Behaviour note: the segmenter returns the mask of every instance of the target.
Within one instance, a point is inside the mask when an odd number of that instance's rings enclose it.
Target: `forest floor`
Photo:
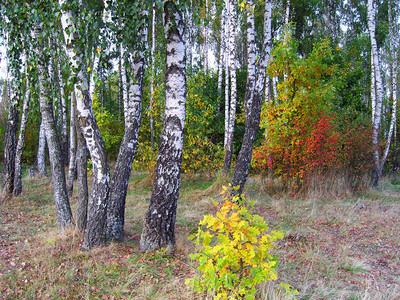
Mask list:
[[[183,175],[176,224],[177,244],[175,256],[169,257],[162,251],[146,254],[140,253],[138,247],[144,215],[148,206],[151,193],[151,178],[144,173],[133,172],[129,186],[126,209],[126,241],[89,252],[79,251],[83,236],[75,231],[58,234],[56,217],[50,178],[31,179],[24,178],[23,196],[2,201],[0,205],[0,299],[201,299],[183,282],[196,273],[196,263],[190,260],[189,255],[195,248],[187,236],[196,230],[198,222],[203,215],[215,212],[212,201],[218,199],[221,185],[212,178],[198,175]],[[254,212],[263,216],[272,228],[284,232],[285,238],[278,242],[274,251],[279,260],[277,282],[266,283],[259,287],[258,299],[285,299],[275,293],[280,282],[286,282],[299,291],[297,299],[400,299],[400,184],[394,179],[384,179],[379,189],[333,196],[316,192],[303,197],[291,197],[286,193],[270,189],[268,183],[252,177],[246,188],[246,197],[257,201]],[[76,211],[76,198],[71,198],[72,207]]]

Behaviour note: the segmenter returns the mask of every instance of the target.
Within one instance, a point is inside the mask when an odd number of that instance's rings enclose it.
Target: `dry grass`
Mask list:
[[[58,233],[56,219],[49,178],[24,179],[24,196],[6,201],[0,207],[0,299],[194,299],[199,299],[184,283],[185,279],[194,275],[196,266],[188,257],[194,250],[193,244],[186,238],[197,229],[198,222],[204,214],[214,213],[215,209],[212,202],[218,199],[221,186],[225,183],[224,179],[191,174],[183,177],[181,195],[178,206],[176,255],[168,258],[162,250],[148,255],[137,252],[143,220],[151,194],[151,177],[136,171],[129,186],[126,209],[126,242],[119,244],[113,243],[104,248],[85,253],[80,250],[82,238],[80,233],[72,230],[62,234]],[[255,209],[275,229],[279,229],[285,233],[285,238],[277,244],[274,254],[279,258],[278,281],[265,283],[258,288],[258,299],[287,299],[279,286],[279,282],[286,282],[299,291],[298,299],[398,299],[400,294],[400,190],[397,177],[383,179],[380,189],[354,193],[347,189],[342,179],[331,180],[329,184],[337,186],[310,189],[300,197],[290,197],[276,179],[251,178],[246,188],[246,196],[257,201]],[[76,209],[76,199],[72,198],[73,209]]]

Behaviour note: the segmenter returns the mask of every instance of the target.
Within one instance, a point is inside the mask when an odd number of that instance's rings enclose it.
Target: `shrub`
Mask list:
[[[262,282],[277,279],[276,267],[278,259],[270,254],[270,249],[274,247],[272,242],[283,238],[283,233],[276,231],[268,232],[268,226],[261,216],[251,214],[254,203],[238,195],[231,197],[229,191],[231,187],[223,187],[224,200],[215,215],[206,215],[200,224],[197,232],[190,237],[199,246],[197,252],[189,256],[199,262],[200,275],[191,279],[187,279],[186,283],[191,285],[196,291],[205,293],[218,299],[235,299],[240,298],[255,299],[256,286]]]

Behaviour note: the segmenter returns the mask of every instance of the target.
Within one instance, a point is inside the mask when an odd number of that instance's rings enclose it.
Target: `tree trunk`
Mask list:
[[[379,141],[379,131],[381,123],[382,112],[383,94],[383,87],[379,61],[379,54],[376,40],[375,31],[376,26],[375,21],[375,13],[374,0],[368,0],[368,26],[370,34],[371,46],[371,52],[372,62],[371,68],[374,73],[372,77],[371,84],[371,90],[375,91],[376,88],[376,100],[375,107],[373,107],[374,114],[373,115],[373,124],[372,137],[373,155],[374,165],[371,183],[375,188],[377,186],[382,173],[380,166]]]
[[[22,192],[22,182],[21,161],[24,143],[25,133],[27,120],[30,97],[29,83],[27,66],[27,64],[25,68],[26,76],[26,89],[23,104],[18,141],[16,149],[15,162],[15,170],[14,185],[13,194],[18,197]]]
[[[67,183],[68,193],[69,197],[72,197],[73,193],[73,185],[76,174],[76,140],[75,136],[76,130],[76,97],[74,92],[73,91],[71,96],[70,121],[70,149],[68,175],[68,185]]]
[[[290,0],[286,0],[286,4],[285,19],[285,25],[288,25],[290,21],[290,4],[291,6],[290,2],[291,2]]]
[[[87,223],[85,231],[82,249],[87,250],[92,249],[93,247],[105,245],[105,231],[107,203],[109,195],[110,175],[108,161],[103,139],[101,135],[93,112],[91,95],[89,94],[87,77],[83,71],[84,65],[79,43],[79,35],[74,29],[74,18],[71,10],[65,10],[64,4],[70,4],[70,0],[59,0],[61,7],[63,7],[61,19],[66,46],[66,52],[72,64],[72,70],[77,78],[77,82],[75,89],[77,104],[77,119],[89,150],[93,167],[93,185],[89,202]]]
[[[34,33],[37,43],[35,50],[38,58],[38,72],[39,94],[40,109],[45,129],[46,139],[48,144],[50,161],[51,160],[53,189],[54,198],[60,231],[63,231],[69,227],[74,223],[67,193],[63,159],[59,137],[58,137],[56,124],[53,113],[53,102],[48,97],[48,91],[46,90],[47,82],[45,76],[47,72],[45,65],[48,60],[39,41],[41,35],[41,31],[40,27],[36,27]]]
[[[156,43],[155,36],[155,20],[156,22],[155,13],[155,3],[153,3],[152,12],[152,35],[151,56],[151,75],[150,92],[149,111],[148,116],[149,114],[150,128],[150,137],[151,147],[154,148],[154,119],[152,110],[153,110],[154,100],[154,96],[155,74],[155,41]]]
[[[230,108],[229,101],[230,97],[229,96],[229,78],[230,80],[229,73],[229,41],[228,37],[229,33],[229,15],[228,4],[227,0],[226,1],[224,8],[225,14],[224,12],[225,26],[224,30],[225,34],[224,42],[225,71],[225,120],[224,124],[225,128],[224,133],[224,145],[225,149],[227,147],[227,143],[229,131],[229,106]]]
[[[397,119],[397,87],[398,69],[397,50],[399,45],[398,38],[395,34],[398,32],[397,23],[392,21],[392,4],[390,0],[388,5],[389,25],[389,56],[391,60],[390,65],[392,72],[391,94],[393,103],[392,104],[391,118],[390,127],[386,139],[386,144],[384,152],[382,157],[379,162],[379,166],[377,172],[376,172],[379,177],[374,180],[379,180],[379,178],[382,174],[383,169],[387,159],[390,148],[392,137],[394,132]],[[398,19],[395,16],[394,20]],[[377,186],[377,182],[375,186]],[[390,86],[390,79],[389,84]]]
[[[264,23],[264,39],[260,62],[258,67],[257,74],[255,72],[255,37],[254,16],[251,11],[248,17],[247,39],[249,44],[248,57],[248,75],[246,88],[245,117],[245,132],[241,149],[239,154],[232,181],[232,186],[240,186],[239,190],[233,192],[233,194],[238,193],[242,193],[251,165],[253,147],[257,132],[259,128],[261,110],[265,86],[266,76],[266,68],[269,60],[272,43],[271,24],[272,0],[266,0],[265,4]],[[253,7],[251,2],[249,6]]]
[[[81,232],[85,231],[87,220],[88,201],[89,197],[88,189],[87,174],[87,169],[88,153],[85,139],[78,123],[76,123],[77,143],[76,159],[77,171],[78,202],[77,209],[77,227]],[[71,111],[71,113],[76,114],[76,108],[75,111]]]
[[[236,14],[235,1],[229,0],[229,45],[230,67],[231,91],[230,107],[229,116],[229,126],[228,131],[227,142],[225,148],[225,153],[223,171],[225,175],[230,172],[232,156],[233,156],[234,133],[236,110],[236,93],[237,89],[236,82],[236,76],[235,53],[235,30],[236,32],[235,24]]]
[[[222,11],[221,19],[221,23],[220,42],[219,52],[218,65],[218,101],[216,113],[216,117],[218,118],[220,114],[220,110],[222,95],[222,91],[223,71],[224,64],[225,42],[225,38],[224,40],[225,32],[225,21],[224,23],[225,17]]]
[[[37,151],[37,165],[39,173],[41,177],[47,176],[46,159],[46,142],[45,127],[44,122],[42,117],[39,130],[38,153]]]
[[[62,74],[61,57],[61,55],[58,59],[58,75],[60,94],[61,116],[58,117],[61,118],[61,147],[64,158],[64,163],[67,164],[69,160],[68,153],[68,139],[67,118],[67,111],[65,98],[64,91],[64,86]]]
[[[185,116],[186,88],[185,59],[184,21],[181,13],[173,1],[164,1],[164,28],[167,42],[165,84],[166,93],[165,116],[159,146],[159,153],[157,160],[153,190],[141,237],[140,246],[143,251],[151,251],[165,246],[170,252],[174,252],[175,242],[175,226],[177,202],[179,197],[180,177],[184,131]]]
[[[142,49],[145,49],[144,44],[147,39],[147,24],[143,24],[140,49],[132,57],[132,72],[133,78],[130,78],[129,97],[124,94],[124,109],[125,127],[123,139],[121,143],[114,173],[112,178],[110,192],[110,200],[107,211],[107,219],[106,236],[107,240],[111,240],[122,241],[124,236],[124,223],[125,203],[129,178],[131,173],[132,165],[138,140],[138,136],[141,119],[143,84],[144,62],[145,54]],[[126,91],[127,88],[123,46],[121,44],[121,54],[122,64],[121,73],[123,90]]]
[[[17,92],[15,87],[11,85],[10,90],[9,96],[8,115],[6,126],[4,144],[4,171],[3,192],[7,195],[12,195],[14,187],[15,167],[16,145],[16,137],[18,128],[19,110],[18,112],[19,98],[19,92]],[[12,81],[17,80],[15,76]]]

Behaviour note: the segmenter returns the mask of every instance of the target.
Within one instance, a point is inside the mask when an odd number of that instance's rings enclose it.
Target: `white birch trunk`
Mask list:
[[[380,69],[379,56],[379,52],[376,40],[375,31],[376,27],[375,16],[376,13],[374,5],[374,0],[368,0],[368,26],[370,35],[371,45],[371,49],[372,63],[371,67],[374,71],[375,81],[372,75],[371,88],[372,93],[371,98],[373,95],[373,91],[376,90],[376,103],[373,118],[372,144],[373,148],[374,168],[371,182],[373,186],[377,186],[380,178],[382,170],[380,168],[379,140],[379,132],[381,124],[382,113],[383,95],[383,87]]]
[[[291,1],[290,0],[286,0],[286,4],[285,19],[285,24],[288,25],[290,21],[290,7],[291,3],[290,3]]]
[[[224,14],[224,10],[223,9],[221,16],[220,45],[218,63],[218,88],[217,86],[218,91],[218,95],[219,97],[217,107],[216,116],[219,117],[220,113],[221,100],[222,96],[222,91],[223,71],[224,64],[225,40],[224,38],[225,34],[225,21],[224,23],[225,18]]]
[[[71,96],[70,117],[70,147],[68,175],[68,180],[67,184],[68,192],[69,197],[72,197],[73,193],[73,186],[74,180],[76,173],[76,117],[76,99],[75,92],[73,91]]]
[[[77,100],[77,121],[80,125],[83,134],[89,151],[93,167],[93,182],[91,194],[89,202],[87,225],[85,231],[82,249],[87,250],[97,246],[103,246],[105,243],[105,230],[107,202],[109,197],[110,181],[110,174],[107,156],[103,139],[101,135],[93,112],[91,96],[86,75],[83,71],[84,65],[82,55],[80,51],[79,39],[77,39],[77,34],[74,29],[75,21],[71,10],[65,8],[65,4],[70,4],[70,1],[64,0],[59,0],[62,10],[61,22],[66,44],[66,51],[72,65],[72,70],[77,70],[74,75],[77,77],[78,82],[75,87],[75,91]]]
[[[398,32],[397,19],[396,21],[397,14],[395,14],[394,22],[392,15],[392,1],[389,1],[389,51],[389,55],[391,65],[390,68],[392,72],[391,94],[393,102],[391,112],[391,119],[390,126],[387,137],[385,149],[382,157],[380,161],[379,170],[379,174],[382,174],[383,169],[389,153],[391,142],[395,129],[397,118],[397,91],[398,69],[398,61],[397,52],[399,48],[399,39]],[[395,13],[397,11],[395,5]]]
[[[68,162],[68,138],[67,117],[67,110],[64,92],[64,86],[62,74],[61,57],[59,53],[60,57],[58,59],[58,74],[59,86],[60,98],[61,112],[61,116],[58,117],[61,118],[62,127],[61,130],[61,146],[63,154],[64,162],[65,166]]]
[[[166,96],[165,113],[165,117],[159,145],[159,153],[157,160],[153,190],[148,211],[146,215],[140,243],[141,249],[145,251],[151,251],[165,246],[172,253],[175,247],[175,226],[177,203],[179,197],[180,179],[185,119],[186,91],[186,74],[185,31],[184,20],[174,1],[164,1],[164,20],[165,36],[167,41],[165,87]]]
[[[149,114],[148,112],[150,124],[150,132],[151,138],[150,136],[151,147],[154,148],[154,119],[153,114],[154,96],[155,74],[155,41],[156,43],[155,36],[155,28],[156,30],[155,23],[156,19],[155,14],[156,13],[155,8],[155,3],[153,3],[152,10],[152,34],[151,55],[151,76],[150,93]]]
[[[38,44],[35,49],[38,60],[37,66],[38,70],[39,96],[40,108],[43,122],[45,129],[46,139],[48,144],[50,161],[52,170],[52,177],[54,201],[56,206],[57,217],[60,230],[63,231],[72,226],[74,222],[70,205],[67,193],[63,159],[62,156],[61,147],[53,112],[53,101],[49,99],[48,82],[46,77],[47,69],[45,65],[48,60],[39,41],[42,34],[41,28],[37,26],[34,31],[34,36],[38,42]]]
[[[121,52],[122,66],[121,71],[124,107],[124,114],[125,126],[123,139],[121,143],[114,173],[112,178],[110,192],[110,201],[107,210],[107,217],[106,236],[107,240],[111,240],[122,241],[124,237],[124,229],[125,207],[127,189],[133,161],[138,141],[138,137],[141,121],[142,100],[143,88],[143,79],[145,59],[145,55],[144,51],[148,31],[146,22],[142,27],[140,34],[140,39],[139,48],[134,54],[130,54],[131,73],[133,78],[129,77],[129,98],[126,94],[127,87],[124,57],[124,48],[121,44]],[[147,16],[147,11],[143,11],[143,15]]]
[[[228,0],[225,0],[224,13],[225,23],[224,21],[225,26],[224,31],[225,35],[224,42],[224,46],[225,68],[225,120],[224,143],[224,148],[228,147],[227,146],[227,143],[229,131],[229,110],[230,106],[229,87],[229,78],[230,80],[229,71],[229,42],[228,38],[229,32],[229,11],[228,7],[229,5]]]
[[[18,110],[20,94],[19,88],[17,83],[19,79],[16,74],[14,77],[14,70],[11,71],[12,76],[9,84],[8,97],[8,114],[5,133],[4,144],[4,167],[3,171],[4,175],[3,184],[3,191],[7,196],[12,194],[14,187],[15,169],[16,141],[18,128],[19,110]]]
[[[248,55],[248,75],[246,89],[245,110],[245,131],[242,146],[238,156],[237,162],[232,180],[232,186],[240,186],[239,190],[232,190],[232,195],[243,192],[244,185],[250,170],[253,147],[257,132],[259,128],[261,109],[263,100],[266,78],[266,70],[268,63],[272,46],[272,30],[271,26],[272,4],[271,0],[265,0],[264,25],[264,41],[256,74],[255,41],[255,35],[254,12],[250,11],[248,16],[247,27]],[[253,7],[253,1],[249,0],[249,6]]]
[[[29,80],[28,75],[27,64],[26,62],[25,67],[26,88],[25,95],[23,101],[22,113],[20,123],[20,127],[17,145],[16,147],[15,164],[15,171],[13,191],[13,195],[18,196],[22,193],[22,182],[21,161],[24,143],[25,133],[27,121],[30,98]]]
[[[45,127],[44,122],[42,117],[41,121],[39,131],[38,152],[37,150],[37,165],[40,177],[47,176],[46,161],[46,144]]]
[[[231,162],[233,154],[234,132],[236,117],[236,105],[237,97],[236,99],[237,89],[236,75],[235,54],[235,31],[236,9],[234,0],[229,0],[229,48],[230,70],[230,82],[231,86],[229,118],[229,123],[227,141],[225,149],[225,153],[223,170],[224,174],[228,174],[230,172]]]

